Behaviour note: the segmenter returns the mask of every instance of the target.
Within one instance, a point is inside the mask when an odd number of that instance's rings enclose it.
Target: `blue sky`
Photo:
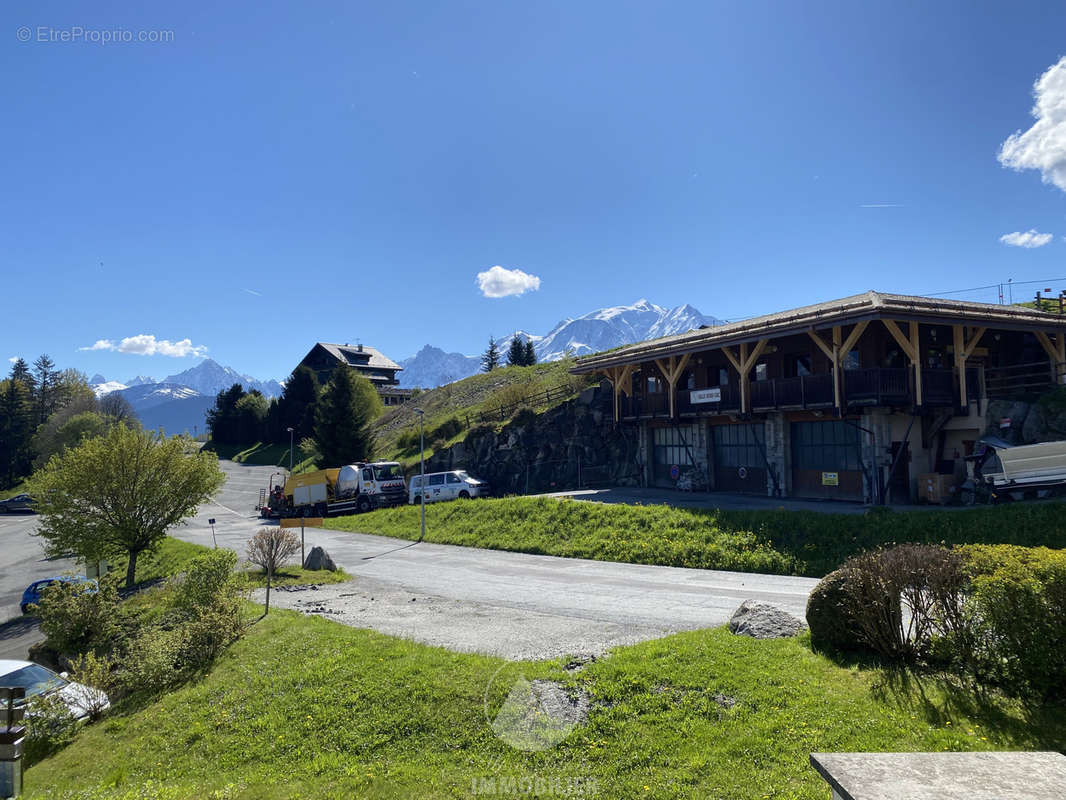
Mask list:
[[[259,377],[283,377],[315,341],[363,341],[400,360],[427,343],[472,354],[516,327],[543,334],[561,318],[645,297],[666,307],[688,302],[707,314],[734,319],[873,289],[919,293],[1066,275],[1066,78],[1046,87],[1052,118],[1015,148],[1019,172],[996,158],[1007,136],[1033,127],[1034,83],[1066,54],[1066,5],[1046,3],[574,2],[68,4],[10,1],[0,11],[0,65],[4,79],[0,253],[7,290],[0,346],[4,358],[48,352],[59,364],[121,380],[140,373],[161,377],[192,366],[200,353]],[[475,277],[495,266],[531,275],[521,296],[484,297]],[[1043,247],[1010,246],[999,237],[1032,231],[1053,236]],[[84,39],[142,34],[171,41],[103,43]],[[125,352],[81,348],[131,338]]]

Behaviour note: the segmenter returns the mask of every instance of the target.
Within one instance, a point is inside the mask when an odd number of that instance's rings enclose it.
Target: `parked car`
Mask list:
[[[98,713],[110,707],[109,697],[100,690],[69,680],[66,673],[58,674],[43,666],[32,662],[16,660],[0,660],[0,686],[25,689],[25,697],[20,703],[27,703],[35,696],[56,694],[67,707],[75,720],[84,720],[93,713]]]
[[[35,501],[30,495],[23,493],[4,500],[0,501],[0,513],[27,512],[31,513],[35,511]]]
[[[20,609],[25,615],[29,606],[40,602],[41,594],[46,587],[58,582],[85,583],[87,593],[95,593],[98,589],[98,584],[96,580],[76,575],[60,575],[36,581],[30,584],[24,591],[20,605]]]
[[[471,476],[463,470],[455,470],[446,472],[428,473],[424,476],[425,490],[426,503],[463,498],[485,497],[489,494],[490,488],[487,483]],[[409,497],[411,505],[421,503],[423,476],[415,475],[409,481]]]

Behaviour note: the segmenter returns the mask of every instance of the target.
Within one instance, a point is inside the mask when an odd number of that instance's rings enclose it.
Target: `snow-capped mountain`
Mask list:
[[[101,375],[95,375],[90,383],[90,387],[98,399],[109,393],[126,389],[127,385],[114,381],[106,381]]]
[[[280,383],[274,380],[260,381],[247,375],[241,374],[229,367],[225,367],[208,358],[195,366],[180,373],[166,377],[162,383],[174,384],[191,388],[204,395],[213,396],[237,383],[241,384],[246,391],[257,390],[266,397],[281,396],[283,388]]]
[[[399,362],[403,370],[399,375],[400,386],[410,388],[419,387],[428,388],[450,383],[476,373],[480,368],[480,356],[468,356],[458,353],[447,353],[440,349],[427,344],[415,355]]]
[[[689,331],[700,327],[722,324],[720,320],[703,314],[689,304],[667,309],[642,299],[631,305],[598,309],[575,319],[564,319],[543,336],[517,331],[499,342],[501,357],[505,357],[512,338],[517,335],[532,340],[538,361],[553,361],[563,359],[569,353],[580,356],[624,345]],[[404,369],[399,375],[400,386],[431,388],[475,374],[481,367],[480,356],[467,356],[457,353],[447,353],[436,347],[427,345],[415,355],[400,362]]]
[[[540,361],[550,361],[562,359],[569,351],[578,357],[624,345],[686,332],[700,327],[721,324],[719,320],[704,315],[688,304],[671,309],[664,308],[642,299],[630,306],[618,306],[596,310],[578,318],[561,321],[547,334],[534,340],[534,348]]]
[[[108,381],[100,374],[94,375],[90,385],[98,398],[116,391],[128,400],[144,426],[149,429],[164,428],[168,433],[203,432],[206,428],[205,413],[213,406],[217,393],[239,382],[246,391],[256,389],[266,396],[279,396],[282,392],[282,385],[274,380],[260,381],[222,366],[209,358],[196,366],[158,382],[150,377],[138,376],[124,384],[116,381]]]

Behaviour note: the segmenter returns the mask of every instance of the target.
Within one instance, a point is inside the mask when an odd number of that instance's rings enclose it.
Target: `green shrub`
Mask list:
[[[78,729],[78,723],[71,714],[66,704],[56,693],[46,695],[36,695],[29,700],[24,720],[26,725],[25,756],[27,766],[34,764],[62,749],[74,739]]]
[[[912,661],[929,654],[935,639],[956,636],[963,626],[962,606],[966,577],[963,567],[963,557],[958,553],[936,545],[905,544],[852,557],[840,568],[843,612],[840,624],[854,624],[861,641],[875,652],[888,659]]]
[[[76,582],[56,582],[44,589],[38,609],[41,620],[41,630],[46,635],[50,647],[61,655],[74,656],[92,651],[99,651],[109,648],[118,632],[120,621],[119,600],[114,581],[104,578],[96,592],[88,591],[88,584]]]
[[[996,683],[1009,692],[1037,701],[1066,698],[1066,551],[1003,546],[973,546],[962,549],[973,584],[969,607],[973,636],[973,669],[976,677]]]
[[[809,596],[806,611],[806,619],[810,630],[811,642],[814,648],[841,652],[867,650],[863,643],[857,622],[854,617],[845,587],[847,577],[844,570],[836,570],[822,579]]]
[[[123,667],[118,677],[118,684],[123,692],[131,694],[141,693],[158,694],[177,683],[182,676],[178,673],[177,668],[182,647],[182,631],[154,626],[146,626],[134,637],[128,641],[120,659]]]
[[[431,438],[438,438],[448,440],[458,435],[463,429],[464,425],[457,417],[451,417],[436,427],[431,434]],[[415,439],[417,445],[418,438],[416,432]]]
[[[237,555],[232,551],[223,549],[209,551],[195,558],[185,573],[174,578],[176,586],[174,605],[181,610],[194,613],[234,597],[236,593],[236,586],[234,570],[237,564]]]

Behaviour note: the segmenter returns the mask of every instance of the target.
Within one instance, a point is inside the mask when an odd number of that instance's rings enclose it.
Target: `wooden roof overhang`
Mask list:
[[[1066,333],[1066,317],[1017,306],[977,303],[913,296],[884,294],[872,291],[859,295],[653,340],[623,347],[613,351],[581,357],[570,371],[575,374],[591,373],[666,357],[679,356],[735,345],[756,343],[760,340],[878,320],[944,325],[969,325],[1004,330],[1019,330]]]

